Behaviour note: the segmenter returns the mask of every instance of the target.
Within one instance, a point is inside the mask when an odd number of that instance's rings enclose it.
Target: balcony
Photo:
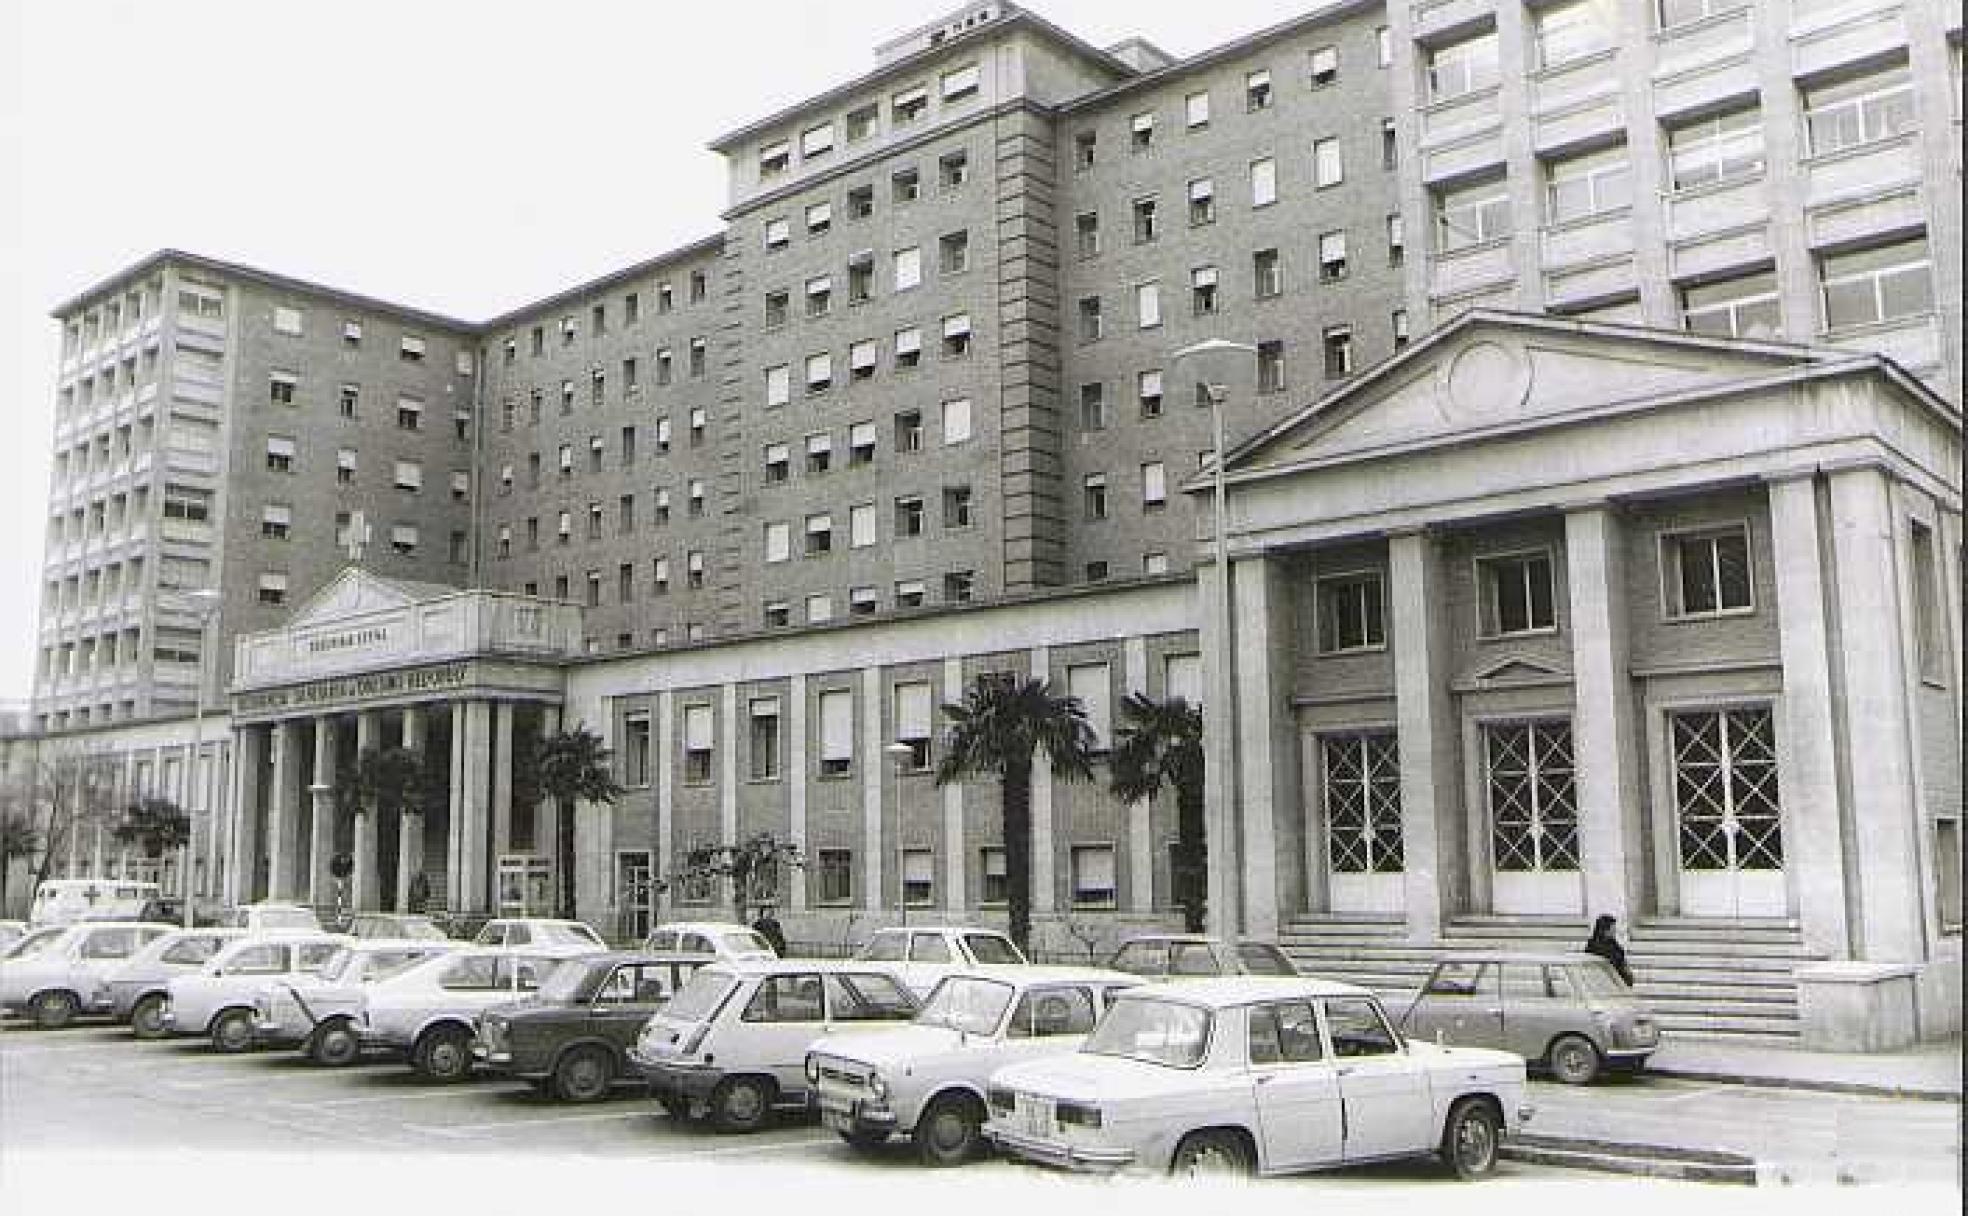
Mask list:
[[[1424,150],[1483,132],[1501,129],[1501,117],[1498,88],[1494,85],[1442,101],[1425,103],[1421,109],[1421,145]]]
[[[1656,71],[1654,78],[1654,105],[1656,114],[1662,117],[1681,115],[1716,106],[1731,99],[1753,95],[1757,92],[1759,85],[1749,46],[1745,45],[1735,55],[1692,63],[1673,72]]]
[[[1688,240],[1669,242],[1669,277],[1677,280],[1701,277],[1770,261],[1772,255],[1768,221],[1766,216],[1740,228],[1711,232]]]
[[[1938,313],[1924,313],[1913,316],[1819,333],[1815,341],[1825,345],[1884,354],[1908,370],[1919,373],[1938,368],[1943,360],[1942,319]]]
[[[1924,225],[1927,213],[1917,184],[1903,184],[1886,188],[1869,195],[1848,198],[1807,207],[1806,218],[1806,242],[1815,248],[1841,245],[1882,234],[1905,231]]]
[[[1432,298],[1439,300],[1510,283],[1515,278],[1511,255],[1512,240],[1507,237],[1434,256],[1431,267],[1430,292]]]
[[[1756,5],[1748,4],[1741,8],[1659,31],[1654,34],[1656,61],[1654,75],[1656,83],[1720,61],[1746,57],[1753,48],[1755,35],[1753,21]]]
[[[1881,3],[1876,0],[1846,0],[1842,3],[1820,5],[1795,15],[1789,33],[1793,76],[1802,77],[1859,60],[1876,57],[1906,46],[1908,39],[1903,8],[1899,2]],[[1943,7],[1953,9],[1959,6],[1950,2]]]
[[[204,522],[170,518],[164,518],[160,524],[161,539],[167,542],[209,544],[213,538],[213,528],[208,522]]]
[[[1693,240],[1707,234],[1734,230],[1767,221],[1771,212],[1764,175],[1758,174],[1671,193],[1665,196],[1667,238],[1672,242]]]
[[[1634,245],[1630,209],[1620,209],[1546,226],[1541,231],[1543,269],[1548,273],[1632,255]]]
[[[1617,51],[1607,50],[1532,76],[1531,116],[1533,146],[1540,151],[1566,146],[1618,129],[1625,124]]]
[[[204,349],[223,350],[226,327],[223,319],[205,318],[183,312],[177,315],[175,329],[179,343]]]
[[[1421,172],[1424,182],[1431,184],[1464,177],[1502,164],[1505,156],[1500,126],[1493,126],[1487,130],[1475,132],[1451,141],[1423,146]]]
[[[1493,21],[1496,8],[1496,0],[1417,0],[1410,7],[1411,35],[1416,40],[1434,40],[1486,21]]]

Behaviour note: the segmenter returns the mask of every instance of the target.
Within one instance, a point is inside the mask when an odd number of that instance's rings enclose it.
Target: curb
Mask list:
[[[1804,1091],[1954,1103],[1962,1102],[1962,1093],[1915,1086],[1764,1075],[1737,1074],[1714,1070],[1647,1067],[1646,1076],[1727,1084],[1750,1087],[1792,1089]]]
[[[1758,1186],[1758,1164],[1750,1157],[1730,1153],[1584,1139],[1568,1139],[1519,1133],[1499,1147],[1504,1160],[1630,1176],[1742,1186]]]

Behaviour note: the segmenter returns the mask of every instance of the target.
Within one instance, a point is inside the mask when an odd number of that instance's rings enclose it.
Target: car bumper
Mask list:
[[[983,1134],[1001,1150],[1013,1156],[1038,1163],[1085,1173],[1113,1173],[1128,1169],[1137,1163],[1137,1154],[1131,1149],[1109,1149],[1078,1146],[1033,1137],[992,1127],[987,1124]]]
[[[253,1023],[253,1041],[256,1046],[293,1047],[305,1043],[312,1033],[312,1028],[304,1028],[277,1020],[265,1019],[256,1014]]]
[[[409,1041],[389,1030],[357,1025],[355,1031],[358,1042],[364,1051],[406,1052],[410,1046]]]
[[[1607,1066],[1615,1070],[1630,1071],[1637,1071],[1644,1067],[1645,1063],[1658,1049],[1658,1043],[1644,1046],[1607,1048],[1603,1053]]]
[[[481,1041],[474,1041],[471,1048],[473,1059],[477,1064],[493,1074],[525,1079],[536,1079],[550,1074],[549,1061],[526,1053],[516,1053],[509,1047],[491,1048]]]
[[[903,1129],[897,1112],[888,1106],[870,1100],[850,1098],[824,1093],[817,1095],[815,1102],[824,1125],[833,1130],[843,1133],[893,1133]]]
[[[725,1070],[713,1067],[680,1064],[664,1061],[645,1061],[631,1059],[648,1083],[652,1097],[680,1099],[693,1103],[704,1103],[728,1074]]]

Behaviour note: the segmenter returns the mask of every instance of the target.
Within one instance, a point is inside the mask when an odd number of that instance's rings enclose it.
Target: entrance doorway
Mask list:
[[[1668,714],[1668,731],[1672,757],[1681,908],[1687,916],[1774,917],[1788,914],[1772,711],[1766,705]]]
[[[1329,905],[1333,912],[1381,913],[1399,911],[1404,905],[1404,863],[1397,736],[1391,731],[1321,735],[1320,749]]]
[[[550,859],[532,854],[506,854],[499,857],[497,906],[501,917],[553,916]]]
[[[1496,913],[1537,915],[1576,915],[1582,911],[1583,893],[1580,873],[1576,793],[1571,725],[1567,719],[1486,724],[1481,727],[1492,874],[1492,903]]]
[[[618,933],[621,938],[638,943],[647,937],[654,924],[654,869],[649,850],[626,850],[617,853],[615,896],[614,902],[619,920]]]

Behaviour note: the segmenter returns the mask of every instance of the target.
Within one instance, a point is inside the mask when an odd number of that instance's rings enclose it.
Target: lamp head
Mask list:
[[[1170,360],[1192,383],[1206,390],[1211,400],[1220,402],[1247,394],[1255,388],[1257,347],[1220,338],[1212,338],[1175,350]]]

